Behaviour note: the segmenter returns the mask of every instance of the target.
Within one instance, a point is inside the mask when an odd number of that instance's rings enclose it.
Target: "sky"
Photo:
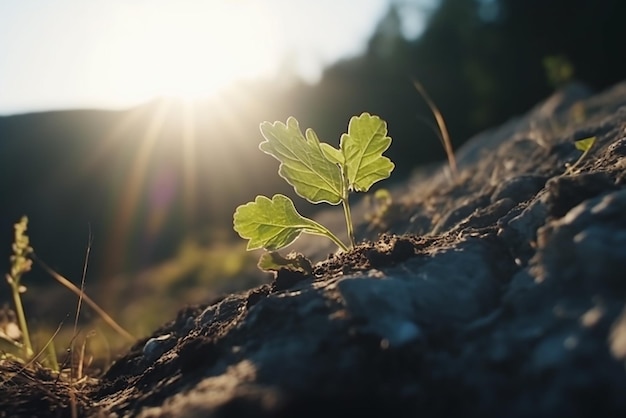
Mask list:
[[[312,83],[319,79],[324,67],[341,59],[356,56],[365,50],[367,41],[392,0],[76,0],[0,0],[0,115],[46,110],[81,108],[123,108],[132,106],[159,96],[198,98],[212,95],[238,79],[272,78],[288,67],[299,77]],[[407,19],[403,29],[410,38],[419,32],[419,19]]]

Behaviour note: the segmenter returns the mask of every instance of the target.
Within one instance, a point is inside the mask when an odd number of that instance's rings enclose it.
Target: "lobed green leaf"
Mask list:
[[[260,128],[265,140],[259,146],[262,151],[273,156],[280,162],[279,173],[289,184],[293,186],[297,194],[313,203],[327,202],[334,205],[340,203],[344,195],[341,171],[337,164],[327,157],[328,150],[324,151],[314,130],[308,129],[304,137],[295,118],[289,117],[286,124],[279,122],[265,122],[261,124]]]
[[[342,135],[340,145],[345,161],[345,174],[351,190],[366,192],[376,182],[389,177],[394,166],[390,159],[381,154],[389,148],[392,139],[387,136],[387,124],[377,116],[373,116],[368,113],[363,113],[359,116],[351,118],[348,128],[348,133]]]
[[[270,199],[264,196],[257,196],[254,201],[237,207],[233,219],[234,230],[243,238],[249,240],[247,247],[248,250],[263,248],[267,250],[274,251],[289,245],[303,232],[320,233],[319,224],[314,221],[300,215],[295,208],[293,203],[287,196],[276,194]]]
[[[336,149],[331,145],[327,143],[320,143],[323,152],[327,159],[332,162],[341,166],[345,165],[345,159],[340,149]]]

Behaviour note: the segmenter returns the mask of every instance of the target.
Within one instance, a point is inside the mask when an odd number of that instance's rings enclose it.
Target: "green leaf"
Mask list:
[[[278,252],[269,252],[263,253],[260,258],[257,265],[262,271],[274,271],[276,272],[284,269],[295,272],[301,272],[307,274],[312,274],[313,270],[310,260],[302,254],[294,252],[289,253],[286,257],[281,256]]]
[[[594,144],[596,140],[596,139],[595,135],[591,137],[575,141],[575,145],[576,149],[577,149],[584,152],[588,151]]]
[[[293,186],[297,194],[313,203],[327,202],[334,205],[340,203],[344,195],[341,171],[337,164],[329,159],[322,148],[319,140],[314,131],[309,128],[306,132],[306,139],[303,135],[295,118],[289,117],[286,124],[279,122],[272,123],[266,122],[261,124],[260,128],[265,140],[259,146],[261,150],[280,161],[279,173],[289,184]]]
[[[341,151],[341,150],[335,148],[331,145],[323,142],[320,144],[323,151],[327,159],[336,164],[343,165],[345,164],[345,159]]]
[[[341,138],[340,147],[345,159],[345,173],[351,190],[366,192],[375,182],[389,177],[394,165],[389,158],[381,155],[391,145],[391,138],[387,136],[387,124],[377,116],[373,116],[368,113],[363,113],[358,117],[352,117],[349,123],[347,134],[343,134]]]
[[[296,210],[292,201],[284,195],[278,194],[270,199],[264,196],[257,196],[254,201],[238,207],[234,214],[234,230],[243,238],[249,240],[247,247],[248,250],[263,248],[267,250],[277,250],[291,244],[303,232],[307,232],[321,234],[320,225],[316,222],[300,215]]]

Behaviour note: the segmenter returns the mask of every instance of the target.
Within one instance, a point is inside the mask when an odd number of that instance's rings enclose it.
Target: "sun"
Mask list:
[[[258,120],[250,121],[247,111],[262,108],[261,102],[242,85],[232,86],[235,81],[274,74],[281,63],[281,33],[274,32],[272,3],[255,0],[181,0],[177,1],[153,0],[122,1],[117,18],[109,22],[94,50],[93,81],[105,85],[107,95],[127,107],[129,103],[141,103],[159,96],[167,96],[166,100],[154,100],[146,106],[135,106],[126,113],[126,117],[100,143],[96,155],[103,155],[123,147],[127,153],[129,165],[121,164],[116,171],[124,179],[110,213],[115,222],[107,237],[104,252],[109,266],[125,266],[125,255],[132,253],[139,239],[143,256],[147,257],[153,247],[167,232],[168,225],[177,225],[181,231],[202,217],[201,213],[223,213],[226,209],[220,196],[237,193],[237,186],[243,181],[237,161],[245,161],[247,155],[243,150],[246,139],[239,134],[241,124],[259,124]],[[205,119],[210,119],[230,141],[219,142],[220,134],[200,127]],[[212,97],[206,100],[195,102],[189,99]],[[133,132],[132,141],[127,141],[129,132]],[[211,179],[201,183],[199,177]],[[206,189],[200,191],[199,184],[205,185]],[[124,244],[129,250],[119,251]]]
[[[173,96],[183,98],[194,98],[210,96],[236,80],[271,74],[279,63],[280,57],[276,33],[271,29],[272,15],[264,4],[255,0],[223,1],[142,1],[124,3],[113,24],[99,43],[100,65],[94,68],[93,78],[106,83],[111,94],[121,101],[141,101],[156,96]]]

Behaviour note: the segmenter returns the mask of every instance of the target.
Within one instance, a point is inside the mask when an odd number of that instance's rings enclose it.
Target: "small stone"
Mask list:
[[[150,338],[145,344],[143,348],[143,353],[144,357],[148,362],[152,362],[161,357],[164,353],[168,351],[175,346],[177,339],[171,334],[166,334],[156,337]]]

